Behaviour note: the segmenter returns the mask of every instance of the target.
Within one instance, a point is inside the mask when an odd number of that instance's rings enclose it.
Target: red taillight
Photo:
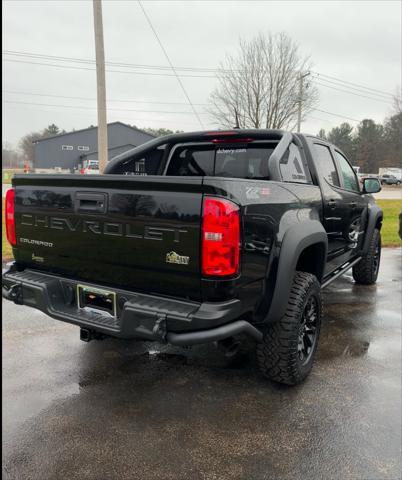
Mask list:
[[[203,204],[202,235],[202,274],[208,276],[225,276],[237,274],[239,270],[240,238],[240,216],[239,207],[231,201],[217,198],[205,197]]]
[[[10,189],[6,192],[5,207],[5,215],[6,231],[7,239],[11,245],[16,246],[15,218],[15,193],[14,189]]]

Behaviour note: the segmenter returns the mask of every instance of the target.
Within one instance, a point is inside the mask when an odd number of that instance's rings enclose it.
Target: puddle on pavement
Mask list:
[[[360,341],[362,342],[357,342],[353,344],[348,344],[343,351],[342,354],[343,357],[360,357],[365,355],[368,351],[370,344],[370,342],[366,341]]]
[[[334,334],[324,335],[321,337],[317,355],[318,361],[329,360],[342,357],[349,358],[354,358],[363,357],[368,354],[370,348],[371,342],[366,339],[355,339],[350,337],[347,333],[343,332],[341,334],[333,335]]]
[[[353,315],[360,314],[367,311],[367,304],[363,304],[359,301],[352,303],[340,302],[338,298],[333,298],[333,302],[323,302],[324,314],[324,322],[327,315],[333,313],[338,317],[343,314],[345,314],[349,316]]]
[[[212,351],[212,354],[200,351],[190,349],[184,354],[162,351],[152,348],[148,351],[130,356],[123,355],[116,352],[116,356],[109,351],[104,357],[114,361],[108,365],[101,367],[98,365],[94,367],[93,371],[88,371],[82,374],[79,383],[80,388],[106,383],[128,375],[142,375],[145,371],[149,376],[154,368],[159,373],[162,371],[167,372],[181,367],[198,368],[205,368],[209,370],[235,370],[242,371],[252,367],[252,355],[245,355],[235,359],[228,360],[216,351]]]

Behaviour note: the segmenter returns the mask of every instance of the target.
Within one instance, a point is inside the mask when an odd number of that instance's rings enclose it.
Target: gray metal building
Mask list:
[[[75,131],[41,139],[35,142],[35,148],[34,169],[75,169],[79,167],[85,159],[98,159],[97,144],[97,127],[91,127],[89,128]],[[109,160],[122,153],[155,138],[154,136],[135,128],[120,122],[108,123],[108,144]]]

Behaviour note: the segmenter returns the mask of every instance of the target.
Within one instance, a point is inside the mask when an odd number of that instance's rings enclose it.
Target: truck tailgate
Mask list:
[[[22,175],[14,177],[17,246],[13,250],[18,265],[97,283],[140,291],[177,296],[198,300],[200,296],[200,223],[202,203],[202,178],[146,176],[94,175],[87,177],[75,175]]]

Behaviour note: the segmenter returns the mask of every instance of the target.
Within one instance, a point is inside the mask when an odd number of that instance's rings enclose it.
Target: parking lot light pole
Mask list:
[[[93,0],[94,25],[95,39],[96,61],[97,91],[97,103],[98,125],[98,151],[99,173],[103,173],[108,161],[108,149],[107,126],[106,97],[105,65],[103,29],[102,14],[102,5],[101,0]]]

